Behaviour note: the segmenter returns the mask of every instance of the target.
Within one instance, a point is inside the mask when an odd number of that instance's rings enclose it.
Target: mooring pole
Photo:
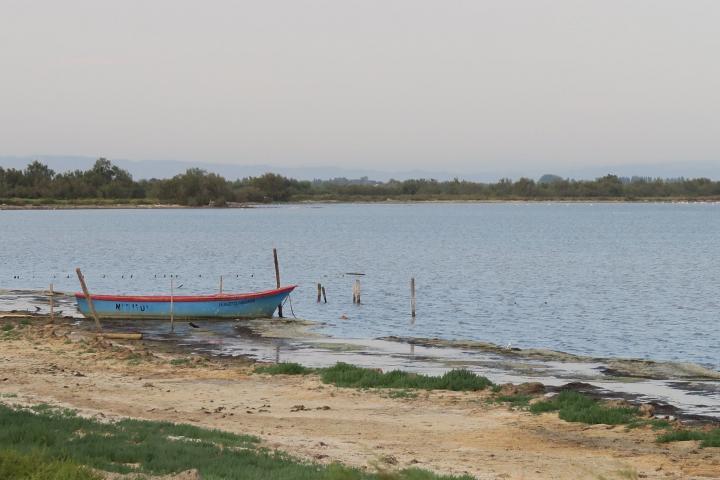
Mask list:
[[[415,283],[415,279],[416,278],[412,277],[410,282],[411,298],[411,312],[412,318],[416,318],[416,300]]]
[[[319,282],[317,285],[317,303],[319,303],[321,302],[322,288],[321,284]]]
[[[279,264],[278,262],[277,249],[273,248],[274,265],[275,269],[276,283],[277,288],[279,289],[281,285],[280,280]],[[282,308],[282,304],[278,304],[278,317],[283,318]]]
[[[223,277],[221,274],[220,278],[219,287],[219,293],[222,294],[223,292]]]
[[[324,302],[325,303],[327,303],[326,292],[325,287],[323,286],[321,287],[322,291],[322,294]]]
[[[355,303],[359,305],[361,302],[361,289],[360,280],[356,278],[355,285],[356,289],[355,297],[356,301]]]
[[[85,282],[85,280],[80,268],[76,268],[76,273],[79,280],[89,308],[92,315],[95,321],[96,328],[97,332],[101,332],[102,330],[100,322],[91,297]]]
[[[174,279],[171,274],[170,283],[170,313],[171,329],[171,333],[174,333]]]
[[[54,323],[54,295],[53,284],[51,283],[49,287],[49,291],[50,311],[50,323]]]

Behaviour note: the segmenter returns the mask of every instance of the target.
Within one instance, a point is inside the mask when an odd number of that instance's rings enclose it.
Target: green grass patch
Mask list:
[[[0,450],[0,478],[16,480],[101,480],[101,477],[82,466],[70,460],[58,460],[46,459],[41,452],[34,452],[30,454],[23,454],[10,450]]]
[[[650,426],[654,430],[667,430],[673,428],[673,424],[667,420],[662,419],[648,418],[637,418],[630,422],[627,426],[628,429],[632,429],[646,426]]]
[[[531,395],[516,394],[518,395],[497,395],[493,397],[492,401],[499,403],[506,403],[515,408],[525,408],[529,406],[529,401],[535,397]]]
[[[7,324],[2,325],[1,330],[5,332],[8,332],[14,329],[14,325],[9,323]]]
[[[192,359],[190,358],[175,358],[177,359],[172,359],[170,362],[171,365],[176,366],[187,366],[192,365]]]
[[[401,399],[413,399],[417,398],[418,394],[417,392],[405,390],[390,390],[387,395],[388,398]]]
[[[565,421],[592,424],[604,424],[611,425],[628,424],[634,421],[637,417],[638,412],[636,408],[608,407],[604,406],[597,401],[577,392],[569,391],[564,391],[549,400],[536,403],[530,406],[530,411],[536,414],[554,411],[558,411],[559,417]]]
[[[306,375],[314,372],[315,370],[293,362],[283,362],[276,364],[256,367],[254,371],[257,373],[275,375]]]
[[[363,368],[344,363],[337,363],[335,366],[318,370],[323,382],[341,387],[368,388],[422,389],[429,390],[478,391],[492,386],[492,382],[486,378],[464,369],[450,371],[441,376],[431,376],[395,370],[385,373],[373,369]]]
[[[441,376],[431,376],[397,370],[384,373],[376,369],[359,367],[345,363],[339,362],[332,367],[313,369],[294,363],[280,363],[273,365],[255,367],[255,373],[301,375],[313,373],[319,374],[323,382],[340,387],[361,388],[418,389],[431,390],[476,391],[493,386],[492,382],[486,378],[464,369],[452,370]]]
[[[56,466],[67,465],[68,475],[59,477],[4,475],[0,474],[0,478],[71,480],[94,480],[95,477],[83,477],[85,470],[78,469],[80,465],[111,472],[151,475],[167,475],[190,469],[197,469],[203,478],[218,480],[227,479],[320,480],[438,480],[469,477],[440,476],[419,469],[411,469],[398,472],[374,474],[339,465],[323,466],[298,460],[283,453],[261,448],[257,437],[201,428],[189,425],[128,419],[110,423],[103,423],[78,416],[72,411],[54,409],[46,405],[39,405],[33,408],[13,408],[0,405],[0,452],[8,452],[12,459],[30,455],[35,459],[40,451],[44,462],[55,462]],[[17,468],[14,460],[8,468]]]
[[[701,447],[720,447],[720,428],[716,428],[708,431],[698,430],[694,430],[684,429],[672,431],[659,436],[657,440],[658,442],[663,443],[692,440],[699,441]]]

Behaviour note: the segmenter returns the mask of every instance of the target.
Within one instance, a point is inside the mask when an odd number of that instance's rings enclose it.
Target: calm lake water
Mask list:
[[[274,287],[272,247],[278,247],[283,284],[299,284],[291,302],[296,316],[325,323],[319,331],[341,338],[372,338],[390,335],[482,340],[519,347],[541,347],[587,355],[695,362],[714,369],[720,369],[720,204],[570,204],[503,203],[497,204],[414,204],[285,206],[252,209],[29,211],[0,211],[0,290],[43,289],[52,281],[58,291],[78,290],[74,267],[81,266],[94,293],[168,293],[170,273],[178,276],[179,294],[217,292],[220,274],[224,276],[224,291],[249,291]],[[412,326],[410,314],[409,279],[416,277],[418,317]],[[352,285],[356,278],[362,279],[362,306],[352,305]],[[316,304],[317,282],[325,284],[329,304]],[[360,278],[347,272],[365,273]]]

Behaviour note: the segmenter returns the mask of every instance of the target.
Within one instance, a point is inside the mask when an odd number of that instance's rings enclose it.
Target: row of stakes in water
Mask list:
[[[155,274],[152,278],[180,278],[180,275],[174,274],[163,274],[161,277],[159,274]],[[23,279],[22,275],[13,275],[12,278],[18,280]],[[132,279],[136,278],[133,273],[132,274],[127,275],[128,279]],[[71,278],[75,276],[67,273],[64,278]],[[101,277],[106,278],[111,277],[110,275],[102,274]],[[53,274],[51,278],[58,278],[58,274]],[[120,278],[125,280],[126,275],[121,274]],[[201,278],[204,276],[202,274],[198,274],[197,278]],[[236,274],[234,278],[240,278],[240,274]],[[35,279],[37,275],[33,275],[29,278]],[[221,275],[226,278],[232,275]],[[250,277],[254,279],[254,274],[251,274]],[[62,277],[62,274],[59,275]]]

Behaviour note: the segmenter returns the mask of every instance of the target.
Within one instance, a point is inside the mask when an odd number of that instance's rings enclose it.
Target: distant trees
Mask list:
[[[194,168],[168,179],[155,179],[135,181],[129,173],[101,157],[90,169],[57,173],[41,162],[33,161],[24,170],[0,168],[0,201],[11,199],[38,199],[43,201],[103,199],[107,201],[139,200],[195,206],[222,206],[230,202],[282,202],[302,200],[328,200],[367,201],[391,199],[423,200],[446,199],[492,200],[497,199],[658,199],[681,198],[694,199],[705,198],[720,199],[720,182],[705,178],[687,179],[664,179],[644,177],[627,178],[609,175],[593,180],[572,180],[553,175],[543,175],[537,182],[528,178],[521,178],[515,181],[506,178],[494,183],[469,182],[457,179],[442,181],[431,179],[390,180],[386,182],[376,182],[366,178],[355,180],[340,178],[329,180],[300,181],[272,173],[230,181],[216,174]]]

